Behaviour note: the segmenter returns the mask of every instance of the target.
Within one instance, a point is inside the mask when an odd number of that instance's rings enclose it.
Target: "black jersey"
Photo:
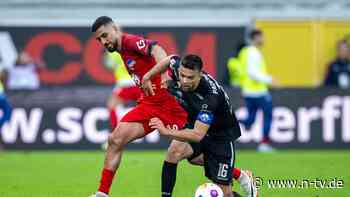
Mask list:
[[[193,127],[196,120],[198,120],[210,126],[206,137],[224,141],[232,141],[237,139],[241,134],[240,128],[237,120],[233,112],[233,110],[228,97],[222,86],[220,86],[216,80],[208,74],[204,73],[197,88],[193,91],[188,92],[182,91],[179,85],[178,70],[180,61],[180,57],[174,56],[170,62],[170,69],[171,67],[173,81],[169,85],[169,90],[177,99],[182,106],[188,113],[188,123]]]

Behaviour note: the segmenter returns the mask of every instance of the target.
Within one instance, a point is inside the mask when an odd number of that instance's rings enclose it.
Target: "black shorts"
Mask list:
[[[203,153],[204,159],[204,164],[205,176],[215,183],[223,185],[231,185],[233,176],[232,172],[234,167],[235,157],[235,147],[234,142],[230,141],[226,142],[222,142],[216,141],[209,139],[205,138],[199,143],[190,143],[193,150],[193,155],[188,159],[190,160],[198,156]]]

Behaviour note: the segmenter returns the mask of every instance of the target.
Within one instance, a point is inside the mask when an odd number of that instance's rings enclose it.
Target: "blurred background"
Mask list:
[[[299,0],[285,1],[271,0],[259,1],[255,0],[239,1],[188,0],[175,2],[166,0],[156,2],[145,0],[136,2],[104,0],[69,0],[61,1],[35,0],[6,0],[0,2],[0,62],[3,73],[3,83],[8,101],[12,107],[12,113],[2,130],[1,137],[3,146],[10,149],[69,149],[84,148],[93,149],[106,140],[108,129],[108,112],[105,107],[105,103],[116,81],[113,70],[105,64],[103,48],[96,42],[90,31],[91,24],[100,15],[110,16],[128,32],[142,35],[148,38],[156,40],[171,54],[195,53],[203,57],[206,71],[227,87],[238,116],[245,117],[245,110],[239,89],[230,85],[234,74],[230,74],[228,63],[231,57],[237,57],[241,44],[249,44],[249,32],[258,27],[264,34],[264,44],[262,48],[268,73],[279,82],[279,87],[272,90],[274,108],[271,135],[272,141],[282,148],[349,148],[350,134],[350,100],[348,96],[350,85],[350,65],[348,61],[334,69],[329,68],[339,56],[339,42],[344,41],[345,60],[349,58],[350,26],[349,2],[341,0],[332,1],[316,0],[306,2]],[[244,147],[254,147],[254,143],[260,140],[261,121],[258,114],[258,119],[252,128],[240,139]],[[136,144],[130,148],[158,148],[167,146],[160,139],[158,135],[154,135]],[[24,51],[28,57],[23,67],[18,67],[18,58]]]
[[[139,34],[159,42],[166,50],[168,54],[183,54],[194,53],[204,58],[205,70],[215,77],[226,88],[239,120],[248,116],[245,100],[241,93],[242,85],[237,78],[236,60],[241,64],[239,55],[243,48],[252,44],[251,30],[258,29],[263,33],[264,45],[259,49],[266,62],[266,73],[277,83],[269,87],[273,103],[272,122],[269,134],[271,145],[278,151],[293,149],[300,149],[302,153],[317,149],[342,151],[350,149],[350,11],[350,2],[346,0],[291,0],[287,1],[279,0],[146,0],[133,1],[127,0],[63,0],[59,1],[43,0],[1,0],[0,5],[0,61],[2,82],[0,103],[2,110],[0,145],[5,152],[10,150],[100,150],[109,133],[109,107],[108,100],[114,87],[119,85],[113,66],[108,65],[108,57],[92,35],[90,27],[94,20],[101,15],[110,16],[129,33]],[[239,149],[255,149],[263,138],[264,117],[262,112],[258,111],[256,121],[249,127],[243,127],[243,134],[238,143]],[[169,141],[161,137],[155,132],[150,135],[129,145],[127,149],[138,150],[165,150]],[[118,109],[118,118],[134,103],[129,103]],[[348,158],[348,152],[344,152],[344,159]],[[102,164],[102,159],[96,165]]]

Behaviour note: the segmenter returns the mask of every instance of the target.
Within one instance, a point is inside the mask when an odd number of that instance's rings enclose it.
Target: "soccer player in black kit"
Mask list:
[[[162,121],[156,117],[152,119],[149,124],[153,129],[158,129],[161,134],[174,139],[172,143],[175,141],[183,154],[183,158],[187,158],[192,164],[204,164],[205,175],[211,180],[222,188],[225,197],[234,197],[231,186],[234,170],[235,152],[234,142],[241,134],[238,122],[234,114],[230,103],[229,98],[223,88],[208,74],[202,71],[203,64],[201,58],[195,55],[187,55],[182,60],[177,56],[170,56],[161,61],[146,74],[143,79],[143,87],[144,91],[152,91],[149,81],[155,74],[166,71],[169,66],[171,68],[173,80],[168,85],[168,90],[173,94],[188,113],[188,124],[185,129],[180,130],[169,125],[164,125]],[[252,177],[249,175],[246,186],[249,187],[249,196],[255,197],[258,195],[255,187],[252,183]],[[171,196],[175,182],[170,186],[171,190],[165,193],[163,186],[163,180],[162,181],[162,188],[163,196]],[[164,164],[163,166],[163,178],[164,180]]]

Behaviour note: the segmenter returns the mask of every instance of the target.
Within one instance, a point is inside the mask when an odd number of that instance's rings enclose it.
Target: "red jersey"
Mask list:
[[[156,63],[156,61],[151,54],[151,49],[153,45],[158,43],[155,41],[149,40],[142,37],[135,35],[123,33],[122,37],[122,41],[120,54],[129,73],[137,86],[140,87],[141,85],[141,81],[143,77]],[[152,82],[156,87],[154,96],[146,96],[142,93],[140,100],[152,102],[160,102],[169,97],[166,96],[171,96],[166,89],[161,88],[161,76],[162,75],[158,74],[151,79]]]
[[[121,122],[137,122],[142,123],[146,135],[154,130],[149,125],[149,120],[154,117],[159,117],[165,125],[178,128],[183,128],[187,120],[187,113],[167,90],[161,87],[161,75],[159,74],[150,79],[156,87],[154,96],[145,96],[143,92],[142,93],[139,104],[125,115],[121,120]],[[157,43],[139,36],[128,34],[123,34],[120,54],[129,73],[132,77],[136,85],[140,87],[142,78],[156,63],[156,61],[151,54],[152,46]]]

